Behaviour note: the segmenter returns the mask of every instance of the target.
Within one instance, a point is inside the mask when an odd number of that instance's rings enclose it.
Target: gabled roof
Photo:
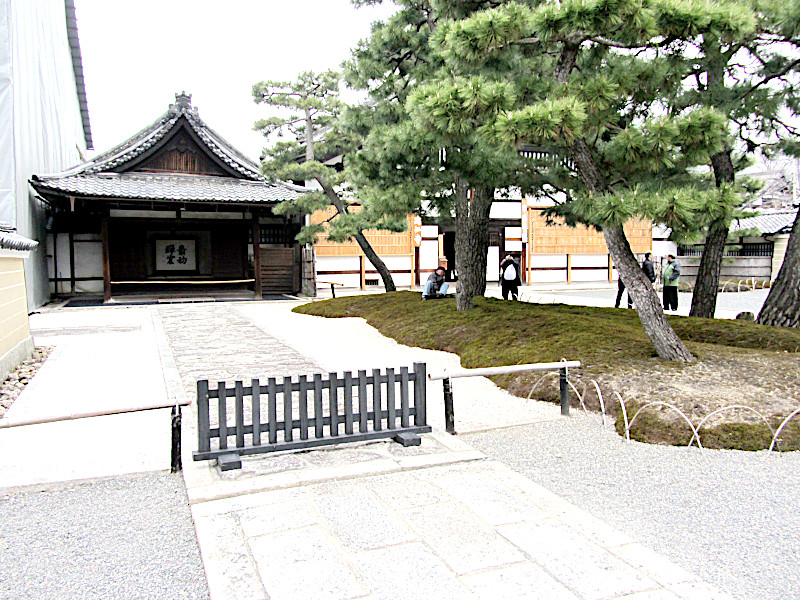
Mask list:
[[[57,192],[68,195],[161,200],[239,202],[277,202],[296,198],[308,190],[291,184],[269,182],[260,174],[258,165],[242,154],[200,119],[197,109],[191,105],[191,95],[176,93],[176,102],[157,120],[120,144],[88,161],[61,173],[45,175],[34,175],[31,180],[33,187],[42,193]],[[131,170],[156,152],[183,129],[220,165],[229,176],[162,173],[153,173]]]

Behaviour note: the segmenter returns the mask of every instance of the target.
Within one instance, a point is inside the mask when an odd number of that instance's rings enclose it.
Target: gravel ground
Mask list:
[[[741,600],[800,599],[800,453],[777,455],[733,451],[689,449],[627,442],[609,430],[603,431],[598,416],[578,414],[567,420],[516,427],[460,436],[463,440],[635,538]]]
[[[181,475],[157,472],[74,483],[53,485],[38,491],[22,488],[0,493],[0,596],[3,600],[44,599],[204,600],[210,598]]]
[[[38,370],[45,362],[53,349],[52,346],[34,348],[32,355],[9,373],[5,380],[0,385],[0,419],[5,413],[21,393],[30,380],[32,380]]]

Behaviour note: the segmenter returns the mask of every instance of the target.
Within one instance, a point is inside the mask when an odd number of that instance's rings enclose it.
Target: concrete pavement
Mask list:
[[[421,598],[638,599],[725,599],[729,596],[536,484],[437,428],[416,448],[404,449],[389,441],[365,442],[332,448],[243,459],[243,470],[221,472],[211,463],[190,461],[191,441],[184,448],[184,476],[212,599],[361,598],[417,597]],[[248,325],[232,315],[218,316],[235,339],[254,323],[264,334],[262,338],[248,329],[253,351],[263,353],[259,371],[269,371],[270,348],[287,346],[319,369],[337,370],[408,364],[412,360],[427,360],[431,369],[458,365],[458,359],[443,353],[406,348],[379,335],[361,319],[320,319],[292,313],[289,302],[227,305],[223,309],[247,317]],[[478,431],[504,425],[558,420],[557,407],[510,397],[486,380],[474,379],[457,389],[457,428]],[[202,364],[212,371],[243,377],[231,362],[227,368],[215,361],[218,352],[197,347],[190,366],[183,367],[184,389],[191,389],[192,371]],[[190,307],[174,330],[165,318],[165,332],[181,345],[191,340],[193,328],[204,328],[203,307]],[[442,417],[441,392],[429,386],[429,414],[436,426]],[[186,423],[185,440],[195,439],[192,421]],[[285,364],[287,350],[277,353]]]
[[[8,420],[31,419],[167,402],[167,395],[150,309],[127,307],[95,309],[81,308],[42,311],[29,317],[35,344],[56,346],[53,352],[5,415]],[[170,458],[170,410],[154,411],[108,416],[0,430],[0,488],[168,469]]]
[[[212,599],[427,597],[431,598],[708,599],[728,597],[630,538],[437,428],[418,448],[403,448],[389,441],[368,442],[318,450],[245,458],[242,471],[221,472],[210,462],[193,462],[190,455],[196,444],[194,411],[184,411],[184,481]],[[379,335],[361,319],[320,319],[291,313],[291,302],[63,310],[45,314],[33,325],[43,339],[56,339],[59,348],[36,377],[17,413],[28,415],[136,401],[143,388],[150,399],[192,397],[198,375],[232,378],[303,372],[398,366],[423,359],[431,369],[458,365],[457,356],[404,347]],[[1,485],[17,485],[140,470],[164,470],[169,457],[168,418],[160,417],[138,427],[131,414],[114,426],[98,458],[91,459],[91,443],[106,434],[90,420],[59,424],[65,430],[49,434],[52,445],[33,452],[42,459],[34,477],[14,474],[27,469],[27,457],[18,452],[2,455]],[[484,379],[458,381],[456,423],[460,431],[478,431],[503,426],[559,420],[558,408],[509,396]],[[442,425],[441,389],[430,385],[429,410],[434,427]],[[14,442],[35,448],[36,430],[28,429]],[[121,378],[125,383],[109,395],[107,384]],[[132,448],[148,445],[144,457]],[[0,430],[0,444],[10,438]],[[76,391],[64,392],[65,382]]]

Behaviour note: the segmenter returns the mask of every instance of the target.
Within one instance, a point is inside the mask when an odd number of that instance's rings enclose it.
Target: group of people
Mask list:
[[[678,285],[681,272],[681,267],[674,255],[668,254],[667,262],[662,271],[663,295],[663,310],[678,310]],[[510,296],[514,301],[518,300],[518,291],[521,284],[520,271],[520,265],[509,253],[500,264],[500,280],[503,299],[508,300]],[[446,270],[440,266],[429,276],[424,289],[422,299],[426,300],[445,297],[449,286],[445,278]],[[641,267],[651,284],[656,281],[656,274],[651,252],[646,252]],[[622,297],[625,290],[625,284],[619,276],[615,307],[619,308]],[[628,292],[628,309],[633,307],[632,300]]]
[[[667,262],[662,271],[663,297],[663,306],[664,310],[678,310],[678,285],[681,272],[681,266],[674,255],[670,254],[667,257]],[[646,252],[642,264],[642,268],[646,276],[651,283],[656,281],[655,267],[651,257],[651,252]],[[620,276],[618,279],[618,290],[615,304],[615,308],[619,308],[623,292],[625,291],[625,284]],[[632,308],[633,304],[629,292],[628,295],[628,308]]]
[[[510,255],[507,254],[500,266],[500,278],[503,297],[506,301],[511,296],[515,301],[518,300],[518,289],[521,284],[520,273],[520,264]],[[426,300],[442,298],[446,295],[449,285],[445,278],[446,270],[440,266],[428,277],[421,299]]]

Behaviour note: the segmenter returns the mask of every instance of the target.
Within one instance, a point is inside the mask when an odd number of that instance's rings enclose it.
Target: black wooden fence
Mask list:
[[[426,363],[414,363],[412,372],[406,366],[399,369],[388,368],[383,372],[379,369],[358,371],[357,377],[351,373],[275,378],[269,378],[265,385],[256,378],[247,386],[242,380],[232,384],[220,381],[215,388],[210,388],[208,380],[197,381],[198,449],[193,455],[194,460],[220,459],[231,464],[231,469],[240,465],[238,456],[287,450],[309,448],[345,442],[397,437],[406,444],[408,438],[404,434],[431,432],[426,413]]]

